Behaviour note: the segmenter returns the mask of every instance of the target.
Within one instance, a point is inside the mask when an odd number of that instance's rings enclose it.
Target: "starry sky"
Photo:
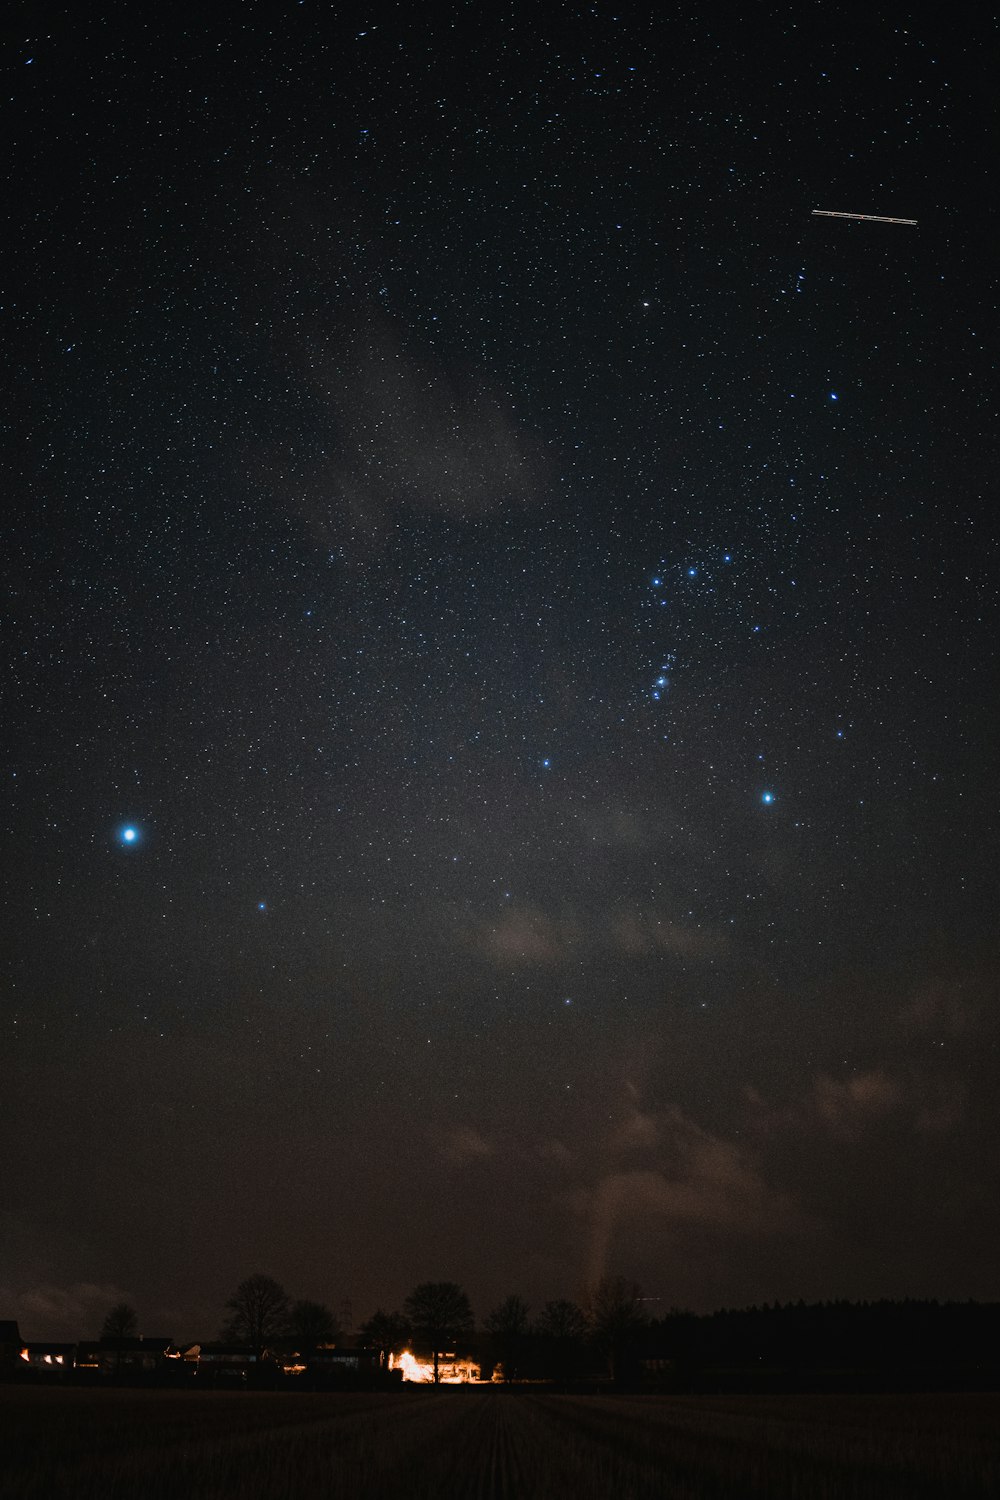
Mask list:
[[[503,1296],[570,1297],[605,1271],[632,1275],[664,1311],[801,1297],[997,1297],[997,733],[995,21],[961,23],[942,5],[893,11],[775,3],[732,25],[715,6],[246,4],[192,19],[174,8],[14,6],[1,55],[4,579],[0,1298],[28,1335],[91,1334],[111,1301],[133,1301],[146,1331],[204,1337],[238,1279],[259,1269],[359,1320],[427,1279],[460,1281],[481,1316]],[[814,208],[918,219],[916,228],[815,216]]]

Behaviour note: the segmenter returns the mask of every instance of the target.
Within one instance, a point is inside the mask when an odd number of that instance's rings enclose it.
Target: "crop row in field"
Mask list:
[[[396,1394],[287,1395],[6,1389],[0,1393],[0,1454],[5,1500],[38,1500],[58,1493],[77,1500],[163,1500],[181,1494],[197,1500],[306,1500],[313,1495],[387,1500],[391,1497],[543,1497],[547,1500],[719,1500],[723,1497],[828,1500],[972,1500],[1000,1493],[1000,1396],[701,1398],[556,1396],[481,1390],[406,1390]]]

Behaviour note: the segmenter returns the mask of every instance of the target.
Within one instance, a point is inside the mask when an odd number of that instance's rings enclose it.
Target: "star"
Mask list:
[[[766,805],[771,805],[774,803],[775,799],[774,793],[770,791],[766,791],[762,793],[761,798],[762,803]]]
[[[140,836],[138,828],[130,824],[122,827],[119,833],[119,839],[121,843],[128,846],[132,846],[138,843]]]

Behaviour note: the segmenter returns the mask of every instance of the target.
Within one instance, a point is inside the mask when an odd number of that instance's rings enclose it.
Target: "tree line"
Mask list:
[[[507,1380],[519,1379],[542,1358],[557,1378],[567,1375],[591,1352],[606,1361],[610,1370],[626,1341],[646,1322],[639,1286],[623,1277],[604,1277],[580,1304],[564,1299],[548,1301],[533,1320],[527,1302],[512,1293],[489,1311],[483,1322],[487,1356]],[[441,1356],[456,1351],[467,1352],[476,1327],[472,1307],[466,1292],[453,1282],[425,1282],[415,1287],[398,1311],[379,1308],[357,1331],[367,1347],[377,1350],[383,1367],[410,1347],[431,1361],[434,1381],[439,1380]],[[269,1347],[290,1340],[305,1354],[340,1341],[345,1333],[329,1306],[308,1299],[292,1300],[276,1278],[257,1272],[239,1283],[226,1304],[220,1339],[250,1348],[259,1356]],[[100,1332],[103,1338],[124,1340],[137,1334],[138,1316],[131,1306],[121,1302],[109,1310]]]
[[[1000,1303],[908,1301],[789,1303],[697,1314],[676,1309],[654,1318],[638,1286],[627,1278],[608,1276],[575,1302],[563,1298],[547,1302],[535,1315],[520,1295],[507,1295],[484,1316],[477,1334],[471,1302],[462,1287],[449,1281],[418,1284],[397,1310],[377,1309],[357,1331],[365,1347],[378,1351],[381,1366],[408,1349],[430,1361],[437,1381],[443,1354],[475,1352],[476,1361],[504,1381],[603,1378],[626,1383],[651,1376],[678,1390],[743,1389],[774,1382],[781,1388],[843,1388],[851,1383],[876,1388],[891,1375],[895,1388],[932,1379],[966,1385],[988,1384],[1000,1367]],[[288,1341],[305,1354],[345,1337],[332,1311],[322,1303],[290,1299],[278,1281],[259,1273],[242,1280],[226,1303],[221,1338],[257,1351]],[[105,1338],[128,1338],[137,1331],[134,1309],[120,1303],[108,1312],[102,1331]]]

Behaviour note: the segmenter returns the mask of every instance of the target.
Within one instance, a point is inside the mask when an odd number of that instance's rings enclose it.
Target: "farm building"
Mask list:
[[[274,1364],[270,1354],[266,1349],[262,1354],[247,1345],[217,1342],[200,1344],[198,1353],[197,1370],[199,1380],[206,1380],[214,1384],[243,1384],[260,1372],[262,1366]]]
[[[379,1350],[362,1348],[328,1347],[321,1346],[308,1356],[308,1368],[315,1373],[325,1373],[331,1375],[369,1373],[379,1369]]]
[[[0,1320],[0,1371],[16,1368],[17,1364],[22,1360],[25,1344],[21,1337],[16,1320]]]
[[[163,1371],[172,1342],[169,1338],[110,1338],[82,1342],[76,1346],[75,1369],[106,1377],[152,1376]]]
[[[77,1346],[72,1343],[32,1342],[27,1343],[24,1357],[31,1368],[55,1374],[68,1374],[74,1367]]]

